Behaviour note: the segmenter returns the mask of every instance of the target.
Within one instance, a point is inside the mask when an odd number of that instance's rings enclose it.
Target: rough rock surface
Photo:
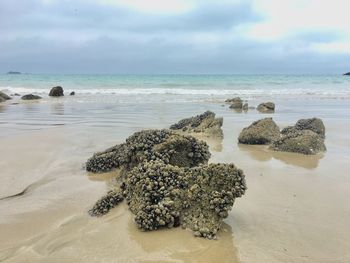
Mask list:
[[[267,103],[262,103],[258,105],[257,110],[263,113],[271,113],[275,111],[275,104],[272,102],[265,102]]]
[[[244,111],[248,111],[249,108],[248,103],[244,103],[246,104],[243,104],[242,108]]]
[[[0,97],[4,99],[4,100],[8,100],[12,99],[12,98],[3,92],[0,91]]]
[[[283,134],[287,134],[291,132],[305,130],[310,130],[316,133],[323,138],[325,138],[325,127],[322,120],[318,118],[311,118],[309,119],[302,119],[298,120],[296,124],[293,126],[289,126],[285,128],[280,132]]]
[[[319,135],[311,130],[297,130],[293,127],[285,131],[282,137],[278,140],[274,141],[270,147],[270,149],[278,151],[292,152],[304,154],[308,155],[315,154],[326,151],[326,147],[324,143],[324,139]]]
[[[172,130],[185,132],[192,133],[203,134],[209,136],[217,136],[221,137],[223,136],[223,132],[221,128],[223,123],[223,118],[215,118],[215,113],[214,113],[210,111],[206,111],[205,113],[192,117],[181,120],[177,123],[170,126],[171,131]]]
[[[29,94],[25,95],[20,98],[23,100],[34,100],[41,99],[43,98],[37,95]]]
[[[92,209],[89,210],[89,214],[92,216],[101,216],[108,213],[110,209],[116,206],[121,202],[125,199],[124,198],[121,191],[111,190],[104,196],[96,202]]]
[[[149,161],[159,159],[168,164],[184,167],[192,167],[207,163],[210,157],[209,146],[204,142],[198,140],[191,136],[180,135],[170,130],[144,130],[146,131],[137,132],[128,138],[125,143],[117,145],[102,152],[94,154],[86,163],[86,170],[95,173],[102,172],[106,172],[116,168],[123,168],[128,170],[136,166],[143,161]]]
[[[242,102],[242,99],[240,97],[236,97],[234,98],[233,98],[225,100],[225,102],[230,104],[236,102]]]
[[[61,86],[57,86],[55,87],[54,87],[50,90],[49,95],[50,96],[58,97],[60,96],[64,96],[64,92],[62,87]]]
[[[143,163],[129,172],[126,179],[124,195],[131,211],[135,216],[135,222],[140,229],[147,231],[155,230],[162,227],[177,227],[181,225],[185,228],[193,230],[195,235],[204,237],[210,239],[215,238],[223,219],[227,217],[229,212],[234,204],[235,198],[242,196],[246,190],[246,186],[243,172],[232,164],[213,164],[192,168],[184,168],[166,164],[159,160]]]
[[[249,126],[243,129],[240,134],[238,139],[239,143],[246,144],[269,144],[275,140],[276,140],[280,138],[280,132],[279,128],[276,123],[271,119],[273,118],[265,118],[254,122]]]

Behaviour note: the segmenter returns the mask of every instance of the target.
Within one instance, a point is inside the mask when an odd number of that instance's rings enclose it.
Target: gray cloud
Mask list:
[[[237,35],[235,29],[240,26],[261,21],[263,16],[255,12],[249,1],[234,3],[199,2],[193,10],[179,14],[151,14],[143,13],[123,7],[98,4],[92,0],[59,1],[46,5],[39,0],[24,1],[14,0],[0,3],[0,71],[17,70],[27,72],[42,73],[289,73],[309,73],[346,71],[344,67],[349,66],[349,55],[336,54],[330,55],[313,52],[308,47],[313,43],[328,43],[340,37],[336,33],[315,31],[297,32],[286,39],[267,43],[256,42]]]

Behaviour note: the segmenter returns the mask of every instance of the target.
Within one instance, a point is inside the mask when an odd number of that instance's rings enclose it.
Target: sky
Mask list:
[[[334,74],[350,72],[350,0],[344,0],[162,0],[0,0],[0,73],[12,70],[33,73],[93,73],[122,74],[126,73],[147,74],[184,73],[189,74]]]

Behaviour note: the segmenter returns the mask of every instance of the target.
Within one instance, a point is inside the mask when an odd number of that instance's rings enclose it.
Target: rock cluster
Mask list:
[[[135,215],[135,222],[141,230],[150,231],[165,227],[169,228],[181,226],[193,230],[195,235],[211,239],[215,238],[223,219],[227,217],[233,205],[236,198],[240,197],[245,193],[246,187],[245,178],[243,172],[232,164],[213,164],[207,165],[210,155],[207,144],[190,136],[178,134],[170,130],[145,130],[134,134],[127,139],[125,143],[114,146],[101,153],[97,153],[87,161],[86,167],[88,171],[97,172],[104,172],[120,166],[123,170],[122,182],[119,189],[112,190],[99,200],[89,212],[93,216],[100,216],[106,213],[125,199],[131,212]],[[179,123],[177,127],[181,127],[183,122]]]
[[[262,113],[273,113],[275,110],[275,104],[272,102],[264,102],[266,103],[262,103],[258,105],[257,110]]]
[[[239,143],[246,144],[269,144],[276,140],[280,137],[280,132],[279,128],[276,123],[271,119],[273,118],[265,118],[254,122],[249,126],[243,129],[240,134],[238,139]]]
[[[207,111],[202,114],[192,117],[180,120],[179,122],[170,126],[171,130],[184,132],[188,133],[201,134],[208,136],[214,136],[221,137],[223,136],[223,132],[221,128],[223,123],[223,118],[215,118],[215,112]]]
[[[310,155],[325,151],[326,147],[324,143],[325,135],[325,126],[320,118],[301,119],[293,126],[289,126],[285,128],[280,132],[278,127],[272,118],[266,118],[254,122],[248,127],[243,129],[238,138],[239,143],[248,144],[270,144],[270,149],[278,151],[292,152]]]
[[[274,141],[270,148],[277,151],[295,152],[304,154],[308,155],[315,154],[326,151],[326,147],[324,143],[325,135],[325,127],[321,119],[317,118],[312,118],[308,119],[301,119],[293,126],[289,126],[285,128],[281,131],[282,137],[278,140]]]
[[[86,163],[86,170],[95,173],[102,172],[106,172],[119,167],[129,170],[144,161],[149,161],[159,159],[165,163],[183,167],[192,167],[207,162],[210,157],[208,146],[205,142],[198,140],[191,136],[186,136],[178,134],[169,130],[144,130],[146,131],[137,132],[128,138],[125,143],[117,145],[102,152],[94,154]]]
[[[0,102],[4,102],[4,101],[12,99],[12,98],[3,92],[0,91]]]
[[[130,171],[125,182],[125,188],[124,195],[131,211],[135,216],[135,222],[140,229],[147,231],[156,230],[163,227],[171,228],[181,226],[193,230],[195,235],[210,239],[215,238],[223,219],[227,217],[229,212],[234,204],[235,198],[242,196],[246,190],[246,186],[243,172],[232,164],[213,164],[191,168],[179,167],[167,164],[159,160],[139,164],[139,166]]]
[[[43,98],[37,95],[29,94],[25,95],[20,98],[23,100],[34,100],[41,99]]]
[[[50,90],[49,95],[50,96],[57,97],[64,96],[64,92],[62,87],[61,86],[58,86],[54,87]]]

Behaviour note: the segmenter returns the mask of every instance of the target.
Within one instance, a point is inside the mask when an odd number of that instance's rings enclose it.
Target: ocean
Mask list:
[[[247,99],[251,99],[264,97],[283,98],[323,98],[345,99],[350,98],[350,77],[339,75],[175,75],[58,75],[25,74],[17,75],[7,75],[0,75],[0,90],[10,93],[18,93],[22,94],[33,93],[41,95],[47,95],[50,88],[58,85],[62,86],[67,93],[72,91],[85,96],[79,98],[89,100],[93,94],[96,99],[100,94],[100,100],[104,95],[106,100],[126,102],[130,101],[140,101],[149,102],[160,101],[164,102],[181,101],[199,101],[223,98],[233,96],[241,96]]]

